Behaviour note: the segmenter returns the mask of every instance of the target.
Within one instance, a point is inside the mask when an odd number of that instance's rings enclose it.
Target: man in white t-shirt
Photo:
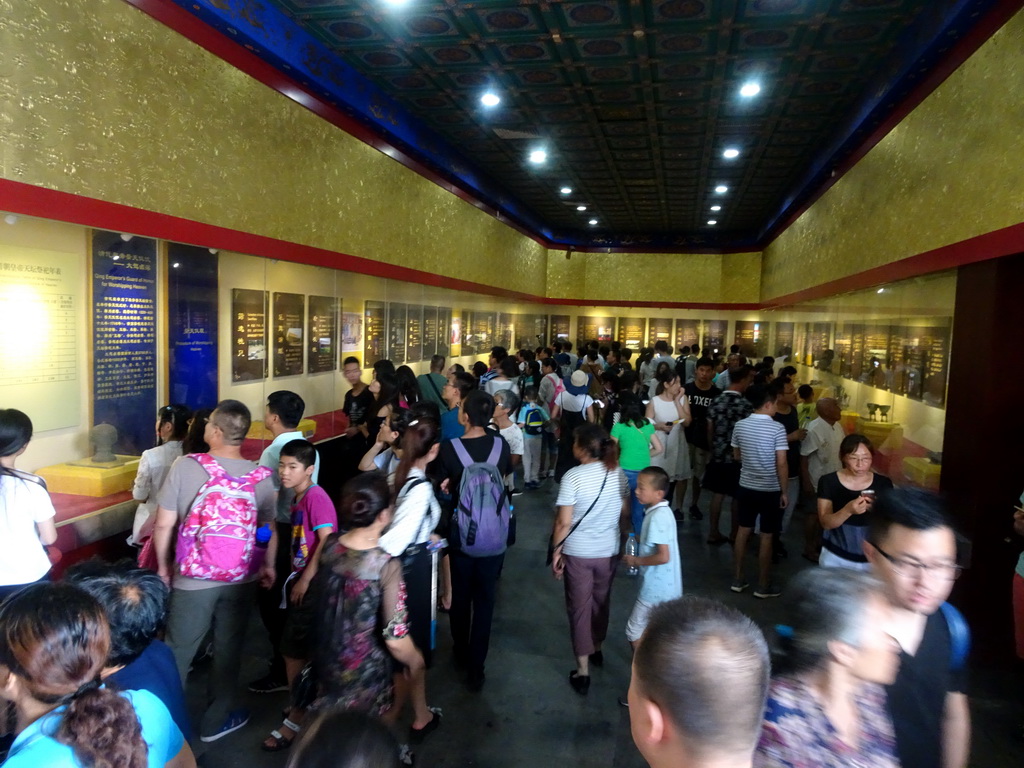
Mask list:
[[[817,418],[809,422],[806,428],[807,434],[801,445],[801,489],[806,505],[804,558],[817,561],[821,546],[822,533],[816,512],[816,493],[820,477],[843,468],[839,456],[839,447],[846,434],[840,425],[841,409],[834,398],[820,398],[816,404]]]

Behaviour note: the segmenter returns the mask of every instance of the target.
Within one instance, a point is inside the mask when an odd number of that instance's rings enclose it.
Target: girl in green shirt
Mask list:
[[[642,526],[644,514],[643,506],[636,497],[637,480],[639,473],[650,465],[650,457],[662,452],[662,446],[653,424],[645,417],[643,404],[635,394],[624,391],[619,397],[619,420],[611,429],[611,438],[617,442],[620,450],[620,465],[626,475],[631,493],[631,521],[638,537]]]

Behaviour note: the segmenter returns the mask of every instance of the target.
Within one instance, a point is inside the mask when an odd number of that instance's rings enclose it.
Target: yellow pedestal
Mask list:
[[[902,449],[903,430],[901,425],[897,424],[866,420],[862,418],[857,420],[855,428],[857,433],[862,434],[869,438],[877,451],[884,447],[887,451]]]
[[[275,437],[266,428],[262,420],[252,422],[246,437],[248,439],[272,441]],[[316,422],[312,419],[302,419],[297,428],[303,435],[305,439],[311,440],[315,434],[316,430]]]
[[[50,492],[98,497],[102,497],[131,489],[140,461],[140,457],[119,455],[118,458],[127,462],[121,466],[110,468],[97,468],[59,464],[42,468],[35,473],[44,478]]]
[[[931,490],[938,490],[940,481],[941,465],[932,463],[928,459],[921,457],[908,457],[903,459],[903,471],[908,480],[918,486]]]
[[[841,417],[840,422],[843,429],[846,434],[851,434],[856,431],[860,417],[859,413],[851,411],[841,411]]]

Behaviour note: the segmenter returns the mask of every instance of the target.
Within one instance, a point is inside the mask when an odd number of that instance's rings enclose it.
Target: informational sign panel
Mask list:
[[[625,347],[632,350],[639,350],[643,344],[644,333],[646,321],[644,318],[630,317],[620,317],[618,320],[618,329],[617,340]]]
[[[551,340],[568,339],[570,334],[570,329],[571,317],[568,315],[551,315]]]
[[[792,356],[794,348],[795,338],[795,323],[789,322],[780,322],[775,324],[775,339],[774,344],[777,355],[787,354]],[[786,348],[790,352],[783,352]]]
[[[307,353],[308,351],[307,371],[312,374],[337,370],[339,361],[338,324],[341,301],[333,297],[310,295],[309,300]]]
[[[590,341],[608,342],[612,341],[614,333],[615,318],[606,316],[602,317],[593,317],[588,316],[579,318],[580,327],[579,331],[579,346],[581,350],[583,344]]]
[[[386,322],[386,306],[383,302],[367,301],[365,305],[363,329],[364,341],[363,367],[367,368],[372,366],[378,361],[385,358]]]
[[[648,346],[653,347],[657,341],[664,341],[671,347],[673,341],[672,334],[672,318],[650,318],[648,321]]]
[[[359,312],[342,312],[342,356],[360,356],[364,354],[363,343],[363,333],[364,315]]]
[[[119,431],[114,450],[121,454],[138,455],[155,444],[157,352],[156,338],[156,240],[134,237],[126,241],[117,233],[95,230],[92,239],[93,422],[111,424]]]
[[[728,351],[725,344],[725,338],[727,326],[727,321],[723,320],[710,320],[704,322],[705,333],[704,346],[711,349],[712,354],[720,354]]]
[[[257,380],[266,378],[268,373],[268,328],[267,324],[268,292],[259,290],[243,289],[232,289],[232,316],[233,320],[232,337],[232,381],[236,382]]]
[[[435,354],[437,354],[438,336],[438,307],[426,306],[423,309],[422,357],[423,360],[429,360]]]
[[[205,248],[168,242],[168,282],[169,398],[171,403],[187,405],[192,410],[213,406],[218,400],[218,256]]]
[[[81,257],[74,254],[0,245],[0,326],[6,330],[0,335],[0,400],[4,407],[20,409],[32,418],[35,432],[76,426],[81,422],[80,395],[82,383],[78,378],[79,352],[76,331],[84,322],[81,289]]]
[[[735,343],[740,346],[740,352],[749,358],[761,358],[767,354],[767,343],[766,334],[767,324],[757,321],[736,321],[735,326]]]
[[[275,377],[299,375],[303,372],[303,366],[305,311],[305,297],[301,294],[274,292],[273,297],[273,368]]]
[[[423,344],[423,307],[419,305],[408,305],[407,312],[406,353],[406,363],[412,363],[419,362],[424,357]]]
[[[452,318],[452,309],[445,307],[437,307],[437,342],[436,353],[446,357],[456,352],[452,348],[455,343],[456,336]]]
[[[694,346],[700,347],[700,324],[698,320],[692,319],[677,318],[675,322],[675,345],[677,350],[682,347],[687,346],[694,347]],[[696,353],[699,350],[692,350]]]
[[[395,366],[405,363],[406,359],[407,307],[403,303],[389,302],[388,307],[388,339],[387,356]]]
[[[547,346],[548,319],[546,315],[525,314],[514,316],[513,320],[516,340],[515,345],[517,349],[521,348],[534,349],[539,346]]]

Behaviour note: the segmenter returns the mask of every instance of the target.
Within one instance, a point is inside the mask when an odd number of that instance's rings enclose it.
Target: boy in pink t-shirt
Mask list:
[[[283,446],[278,469],[282,487],[296,492],[292,508],[292,573],[286,582],[287,612],[280,648],[285,664],[289,688],[293,687],[294,682],[309,658],[309,636],[314,622],[315,596],[307,594],[316,573],[323,542],[337,529],[337,515],[330,497],[320,486],[313,484],[312,477],[316,459],[316,448],[307,440],[293,440]],[[288,748],[300,730],[304,712],[292,706],[279,731],[274,729],[261,747],[266,751],[278,751]]]

